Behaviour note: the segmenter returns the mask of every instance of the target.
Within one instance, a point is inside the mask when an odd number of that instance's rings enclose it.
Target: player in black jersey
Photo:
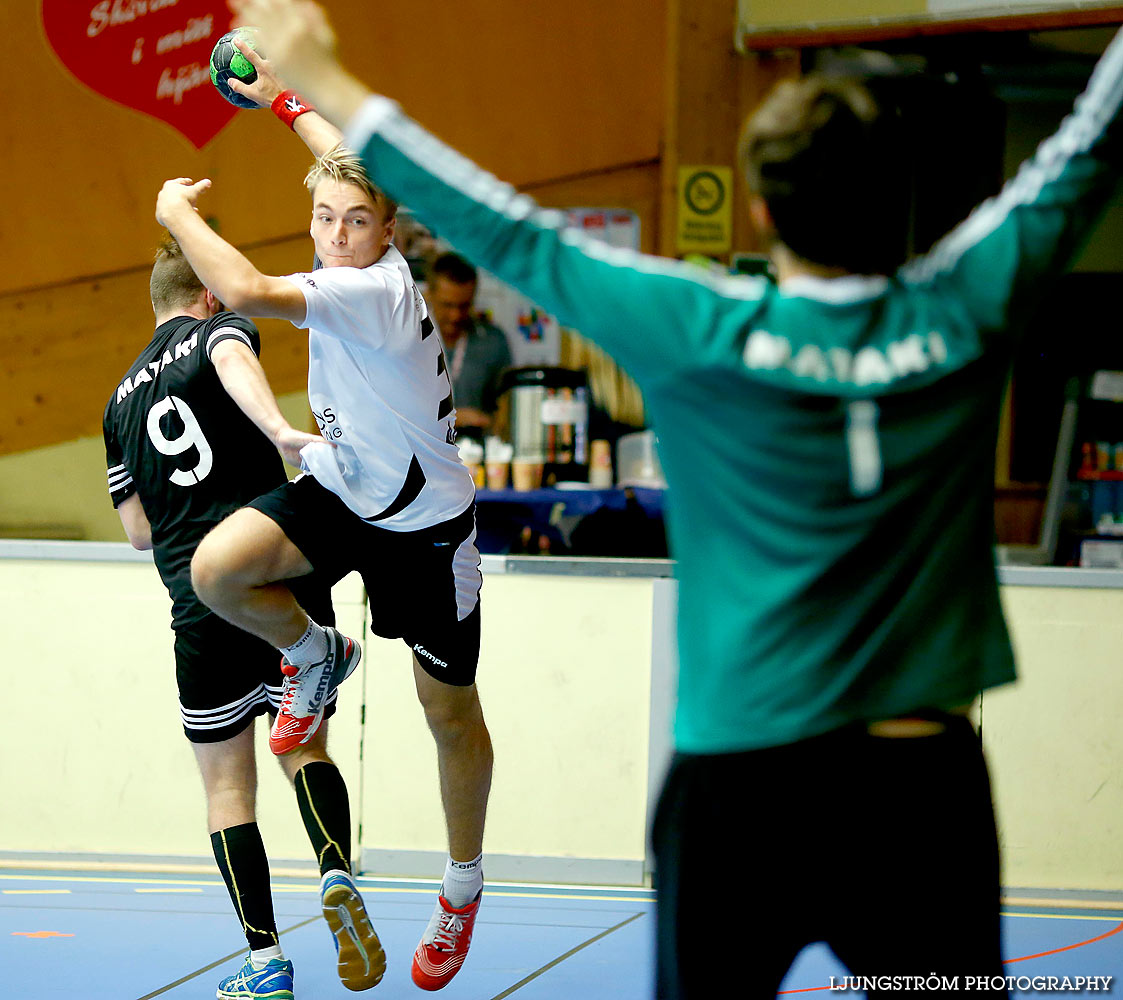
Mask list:
[[[103,424],[110,495],[134,548],[153,549],[156,566],[172,598],[172,622],[182,723],[202,772],[213,849],[252,951],[241,971],[221,982],[217,996],[230,999],[266,995],[277,1000],[292,998],[292,968],[279,945],[270,892],[268,861],[255,819],[254,719],[265,711],[275,716],[284,680],[275,648],[215,616],[193,593],[189,564],[200,539],[228,514],[286,481],[281,455],[298,466],[300,448],[322,438],[292,428],[281,414],[258,359],[260,335],[252,322],[226,310],[204,286],[171,238],[158,249],[149,287],[156,325],[154,336],[130,367],[106,405]],[[301,814],[323,870],[348,869],[351,831],[347,787],[326,749],[326,725],[305,745],[280,759],[283,771],[294,784]],[[334,622],[328,586],[307,578],[292,583],[302,602],[323,622]]]

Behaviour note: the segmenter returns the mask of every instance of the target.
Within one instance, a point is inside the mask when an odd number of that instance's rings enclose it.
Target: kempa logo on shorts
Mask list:
[[[446,668],[449,666],[447,662],[441,660],[426,650],[418,644],[415,644],[413,648],[414,651],[438,666]]]

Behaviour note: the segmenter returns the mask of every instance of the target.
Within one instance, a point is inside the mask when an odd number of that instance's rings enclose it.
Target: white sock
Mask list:
[[[305,632],[295,643],[287,647],[281,647],[280,651],[292,666],[300,667],[320,662],[327,656],[329,649],[329,639],[324,629],[309,618],[309,625]]]
[[[255,968],[259,969],[263,968],[271,959],[284,960],[284,954],[282,949],[279,944],[263,949],[251,950],[250,954],[250,958]]]
[[[482,853],[470,862],[456,862],[450,856],[447,860],[441,893],[452,907],[459,909],[472,902],[482,889],[483,885]]]

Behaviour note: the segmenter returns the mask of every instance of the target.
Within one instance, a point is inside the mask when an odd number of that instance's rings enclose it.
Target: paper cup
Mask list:
[[[541,487],[543,474],[543,462],[515,459],[511,465],[513,485],[516,491],[530,491]]]
[[[488,490],[501,490],[507,488],[508,478],[509,466],[508,462],[491,461],[486,462],[486,481]]]

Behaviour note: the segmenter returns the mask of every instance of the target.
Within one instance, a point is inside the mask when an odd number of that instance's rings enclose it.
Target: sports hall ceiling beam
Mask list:
[[[921,15],[887,19],[869,19],[863,23],[843,24],[820,24],[814,27],[765,27],[758,29],[742,23],[737,29],[737,46],[742,52],[767,51],[779,49],[834,46],[918,37],[971,33],[1030,31],[1100,26],[1123,23],[1123,5],[1047,11],[1011,15],[958,18]]]

